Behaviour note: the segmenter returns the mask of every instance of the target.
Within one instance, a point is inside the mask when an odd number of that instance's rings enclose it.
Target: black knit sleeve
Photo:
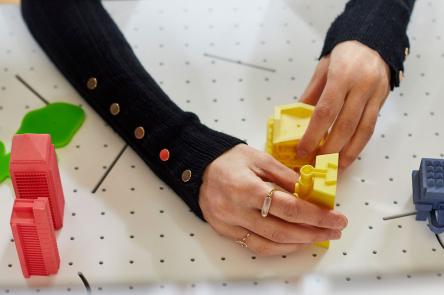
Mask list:
[[[338,43],[350,40],[356,40],[377,51],[389,66],[391,71],[391,88],[397,87],[402,79],[404,71],[403,63],[408,54],[410,49],[409,40],[406,33],[407,28],[413,8],[415,0],[351,0],[347,4],[343,13],[337,17],[331,26],[326,36],[324,46],[322,50],[321,57],[329,54]]]
[[[210,129],[202,124],[195,114],[183,111],[171,101],[145,70],[138,60],[121,32],[98,0],[22,0],[22,14],[27,25],[33,36],[56,66],[82,96],[123,139],[130,145],[155,173],[179,195],[196,215],[204,219],[198,203],[199,191],[204,170],[209,163],[226,151],[243,141]],[[160,158],[160,151],[165,149],[169,151],[169,157]]]

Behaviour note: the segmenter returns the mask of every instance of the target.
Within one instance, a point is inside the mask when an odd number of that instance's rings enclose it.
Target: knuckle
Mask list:
[[[271,231],[271,240],[278,243],[284,243],[286,242],[287,238],[286,239],[287,234],[281,230],[276,230],[278,229]]]
[[[327,236],[326,231],[321,230],[316,233],[312,235],[311,235],[310,239],[310,243],[320,242],[323,241],[328,240],[328,234]]]
[[[286,201],[283,205],[283,212],[284,218],[286,218],[295,221],[298,219],[299,211],[299,207],[298,202],[294,202]]]
[[[264,164],[269,165],[274,163],[274,158],[270,155],[266,153],[262,153],[261,156],[261,158]]]
[[[317,120],[329,120],[332,118],[333,114],[332,110],[329,105],[325,104],[321,104],[317,106],[313,114],[314,119]]]
[[[337,61],[337,66],[333,66],[329,68],[328,73],[328,79],[331,80],[335,80],[344,79],[341,77],[344,77],[344,73],[348,73],[349,71],[349,64],[341,61]]]
[[[248,179],[249,178],[245,178],[245,181],[233,181],[227,188],[231,196],[237,195],[244,190],[244,186],[246,186]]]
[[[363,78],[367,79],[369,81],[373,81],[379,78],[379,71],[376,70],[373,64],[364,64],[361,69],[361,73]]]
[[[341,133],[350,134],[354,132],[356,127],[356,124],[354,120],[350,118],[345,118],[338,122],[338,126],[337,127],[338,129]]]
[[[320,226],[324,226],[326,224],[324,224],[325,222],[323,214],[318,213],[314,219],[315,224]]]
[[[259,165],[263,165],[267,163],[269,161],[268,156],[269,156],[268,154],[264,152],[259,152],[259,151],[252,155],[255,159]]]
[[[375,123],[377,122],[370,121],[365,123],[364,123],[362,127],[364,135],[368,138],[370,138],[373,134],[375,130]]]

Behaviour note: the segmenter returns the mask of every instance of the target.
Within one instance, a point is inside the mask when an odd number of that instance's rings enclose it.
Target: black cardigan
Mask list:
[[[117,26],[98,0],[22,0],[22,14],[32,34],[52,61],[80,94],[125,141],[129,144],[157,175],[177,193],[197,216],[203,218],[198,202],[202,175],[208,164],[232,147],[244,141],[210,129],[201,123],[195,114],[183,111],[171,101],[142,66]],[[337,43],[346,40],[358,40],[378,51],[391,68],[392,74],[391,87],[399,85],[398,75],[393,74],[403,69],[404,51],[409,47],[406,30],[413,7],[414,0],[352,0],[347,5],[345,12],[337,18],[329,30],[321,56],[329,53]],[[159,154],[162,149],[168,149],[170,156],[167,161],[161,161]]]

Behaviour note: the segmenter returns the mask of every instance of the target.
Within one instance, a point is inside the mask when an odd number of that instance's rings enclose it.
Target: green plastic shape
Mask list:
[[[35,134],[50,134],[52,142],[56,148],[64,147],[70,142],[85,120],[85,114],[82,108],[78,106],[66,103],[52,103],[42,108],[34,110],[26,114],[17,133],[18,134],[30,133]]]
[[[9,177],[9,166],[10,154],[5,154],[5,147],[3,143],[3,142],[0,141],[0,183],[4,181],[5,179]]]
[[[81,107],[75,105],[59,102],[61,103],[52,103],[42,108],[31,111],[22,119],[21,125],[17,133],[18,134],[32,133],[33,134],[50,134],[52,142],[57,149],[68,145],[85,120],[85,113]],[[0,142],[0,183],[9,177],[9,165],[10,155],[5,153],[4,143]]]

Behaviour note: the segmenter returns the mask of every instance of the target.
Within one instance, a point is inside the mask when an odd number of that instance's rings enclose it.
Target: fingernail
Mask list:
[[[335,240],[340,239],[342,235],[341,231],[334,231],[330,234],[330,238],[328,239],[332,240]]]
[[[341,215],[338,214],[336,218],[336,223],[335,221],[336,225],[335,228],[339,229],[340,230],[344,229],[347,226],[348,222],[347,218],[345,216]]]
[[[347,217],[343,216],[342,223],[342,228],[343,228],[347,227],[348,223],[348,221]]]

